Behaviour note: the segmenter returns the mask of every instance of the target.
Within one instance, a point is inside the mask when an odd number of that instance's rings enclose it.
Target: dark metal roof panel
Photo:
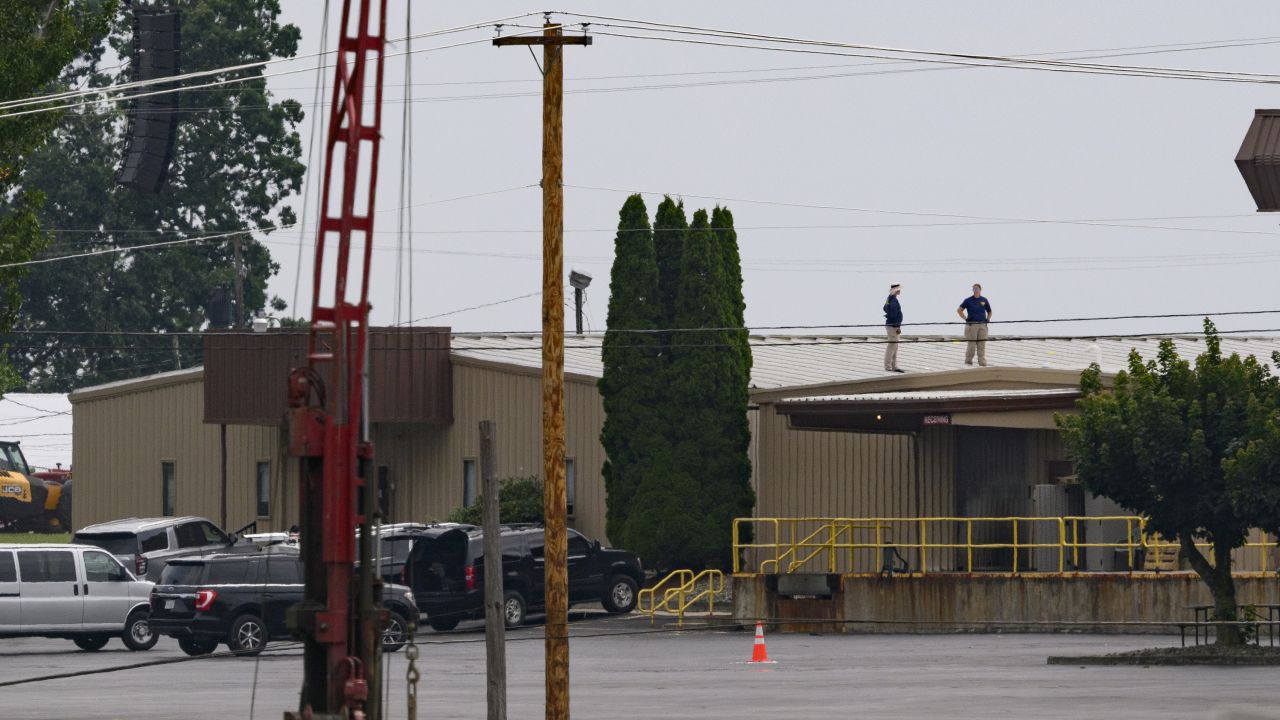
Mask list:
[[[1238,168],[1252,196],[1259,211],[1280,211],[1280,109],[1258,109],[1235,159]]]
[[[287,406],[287,380],[291,370],[305,362],[307,331],[290,329],[257,333],[235,331],[207,333],[204,338],[204,422],[219,424],[280,425]],[[410,328],[370,328],[369,337],[370,418],[372,422],[441,424],[453,421],[449,328],[414,327]]]

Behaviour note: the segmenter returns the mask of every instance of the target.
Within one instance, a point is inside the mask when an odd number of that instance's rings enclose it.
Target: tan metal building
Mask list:
[[[1097,361],[1109,375],[1123,368],[1131,349],[1153,356],[1155,341],[1098,339],[990,342],[986,368],[964,368],[962,341],[943,337],[908,338],[899,353],[905,376],[882,371],[883,338],[834,336],[753,336],[751,447],[758,517],[928,517],[1021,516],[1050,511],[1097,516],[1116,508],[1060,486],[1073,473],[1052,419],[1055,412],[1070,412],[1082,369]],[[75,526],[132,515],[191,514],[207,516],[232,529],[256,519],[260,528],[286,528],[297,520],[296,467],[281,451],[284,376],[302,348],[284,332],[259,336],[235,334],[207,339],[205,366],[75,391],[71,396],[74,418],[73,457],[78,479]],[[497,422],[499,476],[541,475],[540,349],[537,335],[451,335],[443,328],[419,328],[412,331],[374,330],[371,345],[371,410],[380,500],[393,521],[440,519],[462,504],[478,473],[478,422],[489,419]],[[565,339],[567,455],[572,464],[574,528],[604,539],[603,450],[598,442],[604,414],[596,386],[601,370],[599,338],[571,336]],[[1223,338],[1223,351],[1269,358],[1280,338]],[[930,550],[928,565],[938,570],[957,567],[955,554]],[[1184,358],[1204,351],[1200,338],[1177,339]],[[973,564],[1000,567],[1011,558],[990,550]],[[1006,530],[979,530],[977,540],[999,541]],[[226,477],[223,481],[222,427],[226,433]],[[913,529],[900,536],[904,543],[917,537]]]
[[[82,389],[73,393],[73,460],[78,479],[73,524],[78,527],[124,516],[204,515],[232,530],[257,520],[259,530],[287,528],[298,520],[297,461],[287,456],[282,424],[286,371],[301,350],[300,334],[272,333],[266,335],[228,334],[206,338],[205,366]],[[479,421],[494,420],[497,426],[497,473],[500,478],[542,474],[540,369],[449,353],[448,345],[423,347],[421,334],[371,331],[371,414],[379,501],[392,521],[440,519],[475,496],[479,481]],[[567,462],[571,491],[570,525],[593,537],[604,538],[603,452],[598,439],[604,416],[595,378],[570,371],[566,374]]]

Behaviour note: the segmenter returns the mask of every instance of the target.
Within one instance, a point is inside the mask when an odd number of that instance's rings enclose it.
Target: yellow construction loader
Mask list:
[[[18,442],[0,441],[0,531],[71,532],[71,483],[69,471],[58,470],[47,473],[33,473],[22,452]],[[50,476],[46,480],[41,475]]]

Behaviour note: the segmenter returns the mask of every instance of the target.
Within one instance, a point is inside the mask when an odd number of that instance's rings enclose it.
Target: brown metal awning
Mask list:
[[[1280,211],[1280,109],[1258,109],[1235,159],[1238,168],[1252,196],[1259,211],[1267,212]]]
[[[776,403],[777,414],[788,416],[791,427],[801,429],[823,429],[880,432],[916,432],[926,427],[951,425],[952,414],[1042,410],[1064,410],[1073,408],[1080,391],[1072,388],[1021,390],[953,390],[866,394],[786,399]]]
[[[291,368],[304,364],[308,339],[306,330],[274,330],[262,333],[238,331],[210,332],[204,335],[204,422],[222,424],[279,425],[287,408],[287,381]],[[446,327],[372,327],[368,331],[369,409],[372,423],[394,423],[448,424],[453,420],[450,329]]]

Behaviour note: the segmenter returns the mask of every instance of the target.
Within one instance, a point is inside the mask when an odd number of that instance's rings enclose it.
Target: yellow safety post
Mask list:
[[[1060,517],[1057,519],[1059,527],[1059,567],[1058,572],[1060,576],[1065,573],[1065,544],[1066,538],[1065,521]]]
[[[967,552],[967,557],[966,572],[973,573],[973,553],[972,530],[972,519],[966,520],[967,530],[966,546]]]
[[[1013,531],[1013,551],[1012,574],[1016,575],[1018,572],[1018,552],[1019,548],[1018,535],[1018,523],[1017,519],[1012,519]]]
[[[920,573],[922,576],[927,573],[926,552],[927,543],[926,536],[926,531],[927,523],[926,519],[922,518],[919,520],[920,526],[920,535],[919,539],[920,543],[919,553],[920,557]]]

